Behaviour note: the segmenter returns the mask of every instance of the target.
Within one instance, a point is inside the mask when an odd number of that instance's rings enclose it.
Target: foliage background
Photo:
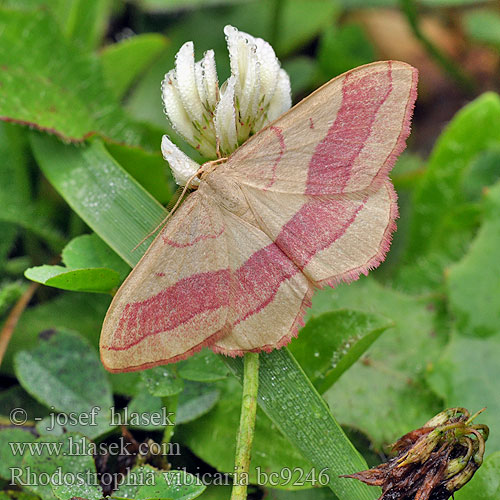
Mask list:
[[[496,3],[471,0],[287,0],[263,1],[138,0],[128,2],[104,0],[4,0],[0,2],[0,208],[0,317],[4,324],[1,346],[12,333],[1,367],[0,476],[6,489],[0,500],[10,499],[8,466],[15,464],[49,470],[41,458],[26,457],[22,463],[9,455],[8,441],[32,441],[35,435],[8,425],[9,411],[16,407],[28,408],[29,422],[54,410],[83,412],[95,405],[153,411],[170,398],[179,397],[174,441],[182,445],[181,457],[170,457],[174,467],[206,471],[231,471],[241,389],[220,359],[208,352],[166,370],[124,375],[105,374],[97,358],[98,333],[111,296],[137,257],[129,251],[161,218],[175,187],[158,150],[162,133],[172,133],[162,111],[159,84],[165,72],[174,66],[174,54],[185,40],[194,40],[198,58],[206,49],[215,48],[220,82],[228,76],[229,66],[222,29],[228,23],[271,42],[291,79],[295,102],[329,79],[353,67],[379,59],[400,59],[420,69],[419,95],[410,144],[391,175],[400,199],[401,217],[389,257],[381,268],[355,283],[316,293],[306,326],[289,348],[371,466],[381,461],[387,444],[423,423],[444,407],[464,406],[473,411],[488,406],[480,420],[491,427],[486,463],[457,499],[494,499],[500,493],[500,388],[500,258],[500,96],[500,12]],[[271,472],[286,467],[310,468],[308,463],[262,412],[258,418],[253,464]],[[330,489],[278,489],[265,486],[253,490],[253,498],[292,499],[334,498]],[[23,498],[101,497],[99,488],[73,492],[29,486]],[[113,442],[120,434],[104,417],[96,428],[72,427],[96,442]],[[128,462],[102,464],[84,456],[78,463],[60,462],[70,470],[121,470]],[[227,486],[189,491],[172,498],[226,498]],[[163,429],[143,425],[130,431],[139,442],[151,437],[161,442]],[[298,441],[307,442],[307,430],[291,407],[284,409],[296,423]],[[53,287],[31,286],[25,276]],[[20,314],[13,333],[10,326],[14,311]],[[134,490],[128,496],[148,497]]]

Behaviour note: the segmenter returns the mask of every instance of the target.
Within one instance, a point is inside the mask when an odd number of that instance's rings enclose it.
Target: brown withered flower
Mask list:
[[[485,409],[481,410],[471,417],[469,412],[464,408],[452,408],[439,413],[420,428],[406,434],[390,447],[396,456],[388,461],[372,469],[340,477],[357,479],[369,485],[382,487],[383,493],[378,500],[447,500],[470,480],[482,463],[489,430],[486,425],[473,424],[473,419]]]

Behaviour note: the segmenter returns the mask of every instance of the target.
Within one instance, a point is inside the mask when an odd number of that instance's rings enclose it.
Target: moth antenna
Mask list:
[[[181,186],[177,186],[177,188],[175,192],[170,199],[166,207],[166,211],[170,212],[182,193],[183,187]]]
[[[199,173],[201,169],[201,167],[198,171],[189,178],[174,206],[167,215],[158,226],[157,226],[140,241],[132,250],[133,252],[145,241],[151,236],[155,234],[167,221],[172,215],[179,205],[186,192],[189,187],[189,185],[192,181]]]

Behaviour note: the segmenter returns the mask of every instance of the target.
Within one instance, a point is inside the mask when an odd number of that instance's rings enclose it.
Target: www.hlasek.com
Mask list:
[[[234,484],[247,485],[251,482],[248,474],[235,472],[235,474],[216,472],[189,473],[184,469],[172,471],[157,471],[147,468],[139,469],[132,474],[114,473],[105,473],[98,476],[95,472],[89,471],[72,473],[64,471],[59,467],[52,474],[32,470],[30,467],[23,468],[13,467],[11,471],[11,485],[28,486],[74,486],[97,485],[108,486],[112,485],[127,486],[154,486],[159,482],[158,474],[160,473],[163,480],[168,486],[191,486],[196,485],[229,486]],[[325,486],[329,483],[328,468],[325,468],[318,472],[314,468],[307,472],[299,467],[293,468],[284,468],[279,471],[267,472],[257,466],[256,471],[256,484],[270,486]]]
[[[166,443],[157,443],[153,441],[142,442],[131,451],[132,443],[119,436],[116,442],[106,443],[97,443],[90,441],[83,436],[73,436],[69,435],[65,442],[59,441],[13,442],[9,442],[10,451],[13,456],[40,456],[44,455],[61,456],[103,456],[114,455],[129,456],[137,454],[142,455],[158,455],[179,456],[181,453],[179,443],[170,442]]]

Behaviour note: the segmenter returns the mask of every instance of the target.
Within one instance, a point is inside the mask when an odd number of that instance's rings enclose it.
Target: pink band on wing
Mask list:
[[[237,313],[233,319],[235,325],[260,311],[273,300],[282,283],[299,272],[298,268],[294,264],[276,244],[272,243],[253,254],[233,275],[233,284],[234,296],[238,301],[232,306]]]
[[[115,333],[111,350],[125,350],[137,344],[148,336],[175,329],[201,313],[217,309],[228,305],[229,299],[229,287],[230,273],[228,269],[218,271],[199,273],[183,279],[160,293],[140,302],[130,303],[125,306]]]
[[[329,186],[340,193],[346,185],[349,179],[352,166],[372,132],[372,127],[380,108],[389,95],[392,89],[392,75],[390,63],[385,75],[369,73],[358,79],[352,80],[352,76],[348,74],[344,81],[342,89],[343,96],[341,106],[333,123],[323,140],[318,144],[310,161],[306,189],[306,194],[316,195],[324,193]]]
[[[284,137],[281,128],[273,126],[269,127],[276,135],[279,142],[280,148],[277,158],[276,158],[272,167],[272,175],[271,179],[263,189],[267,189],[271,187],[274,183],[276,179],[276,173],[278,165],[280,162],[286,149]]]
[[[355,204],[344,199],[338,198],[325,200],[312,198],[283,226],[275,242],[295,263],[302,270],[318,252],[327,248],[340,238],[354,221],[357,215],[364,205],[365,200]]]

